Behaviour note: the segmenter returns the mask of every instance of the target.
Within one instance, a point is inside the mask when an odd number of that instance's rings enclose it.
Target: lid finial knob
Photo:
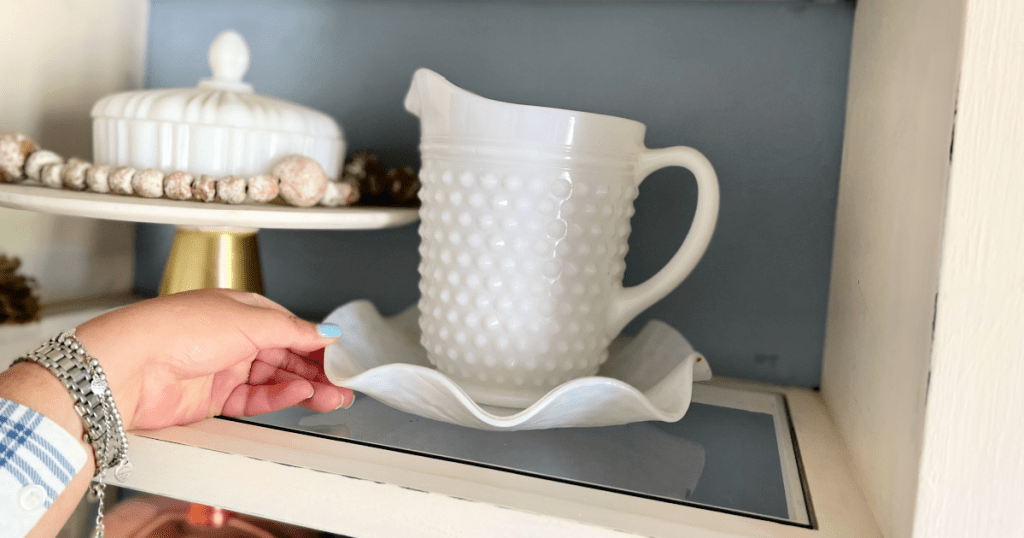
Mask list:
[[[252,86],[241,81],[250,66],[250,53],[248,45],[240,33],[231,29],[222,31],[213,42],[209,50],[208,59],[213,76],[200,82],[201,87],[240,92],[252,92]]]

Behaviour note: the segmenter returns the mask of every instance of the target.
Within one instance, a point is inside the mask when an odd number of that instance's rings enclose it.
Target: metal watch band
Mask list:
[[[106,377],[97,361],[87,354],[71,330],[52,338],[35,350],[16,360],[15,363],[29,361],[42,365],[57,377],[69,391],[75,401],[75,410],[80,416],[85,427],[85,439],[93,448],[96,456],[97,474],[127,462],[127,440],[121,419],[106,381]]]

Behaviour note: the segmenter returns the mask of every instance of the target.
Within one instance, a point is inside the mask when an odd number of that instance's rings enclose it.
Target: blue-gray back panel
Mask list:
[[[334,116],[344,129],[350,150],[371,149],[389,166],[418,166],[418,121],[401,107],[414,68],[428,66],[462,87],[493,99],[619,115],[648,124],[647,146],[689,145],[702,151],[715,165],[721,184],[721,210],[717,232],[703,261],[680,287],[626,328],[634,332],[646,319],[661,318],[682,331],[709,359],[716,374],[802,386],[817,386],[820,376],[853,15],[851,4],[704,2],[482,2],[319,0],[165,0],[151,3],[147,85],[154,88],[191,86],[208,75],[207,46],[222,29],[233,28],[245,35],[253,55],[247,78],[259,92],[315,107]],[[363,297],[372,299],[384,313],[394,313],[418,300],[416,225],[398,229],[366,232],[260,231],[261,255],[268,296],[309,317],[320,317],[341,303]],[[674,252],[688,228],[696,196],[690,175],[679,169],[657,171],[641,186],[627,260],[626,284],[638,283],[656,272]],[[155,295],[172,233],[165,226],[139,225],[136,291]]]

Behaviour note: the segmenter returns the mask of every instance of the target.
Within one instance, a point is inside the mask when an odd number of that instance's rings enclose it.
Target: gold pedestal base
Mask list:
[[[178,228],[169,255],[160,289],[160,295],[167,295],[183,291],[205,288],[227,288],[254,292],[262,294],[264,290],[258,252],[257,234],[255,230],[235,231],[214,231]]]

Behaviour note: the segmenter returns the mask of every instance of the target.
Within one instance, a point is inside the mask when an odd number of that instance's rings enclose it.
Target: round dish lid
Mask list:
[[[210,49],[209,61],[214,77],[202,80],[196,88],[148,90],[118,93],[101,98],[92,108],[94,163],[115,166],[130,166],[138,169],[155,168],[166,172],[179,171],[200,174],[248,176],[267,173],[277,160],[290,154],[301,154],[318,161],[331,179],[339,176],[346,150],[340,126],[329,116],[311,108],[253,93],[252,86],[241,81],[249,66],[249,49],[241,35],[230,29],[219,35]]]
[[[255,94],[251,85],[242,81],[250,62],[249,48],[240,33],[227,29],[217,37],[209,51],[209,63],[213,74],[211,78],[201,80],[196,88],[163,89],[125,92],[105,96],[96,103],[91,112],[93,118],[145,120],[280,132],[331,138],[341,137],[341,130],[331,117],[319,111],[286,101]]]

